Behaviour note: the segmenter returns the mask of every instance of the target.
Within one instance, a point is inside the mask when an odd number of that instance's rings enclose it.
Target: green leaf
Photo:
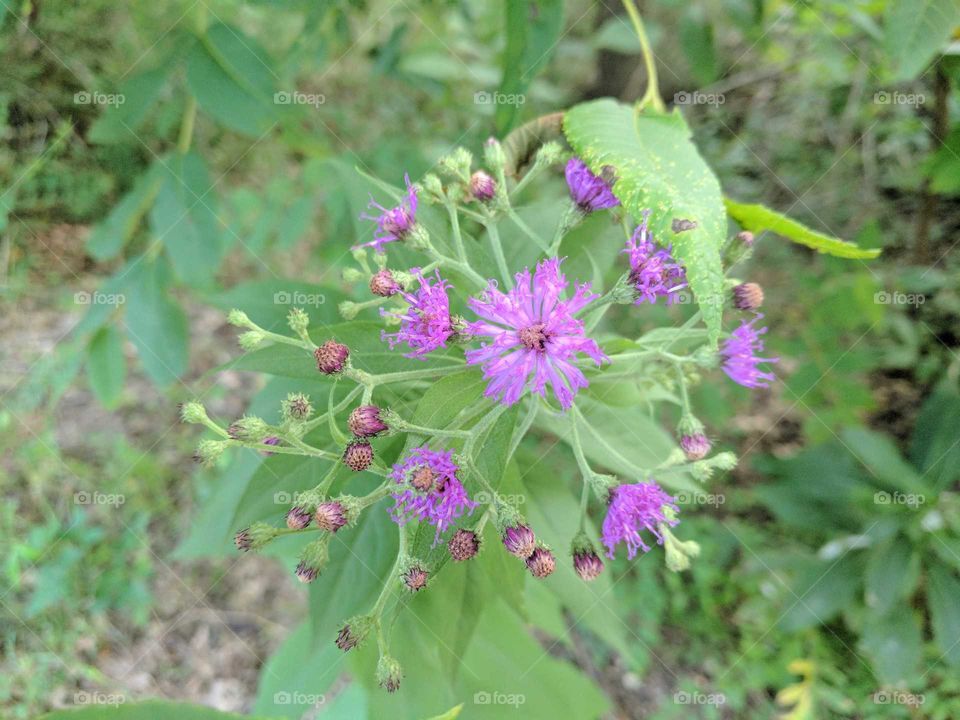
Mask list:
[[[139,142],[134,134],[148,115],[166,83],[174,64],[167,62],[158,67],[138,74],[130,78],[119,87],[119,95],[124,98],[123,103],[109,106],[97,119],[90,128],[86,138],[93,143],[107,144],[121,142]]]
[[[126,376],[126,362],[121,335],[114,326],[109,325],[100,329],[93,337],[87,349],[87,376],[92,390],[101,404],[108,408],[114,407],[120,398]]]
[[[908,681],[915,673],[921,659],[922,647],[922,630],[916,614],[909,605],[901,604],[885,615],[868,614],[863,628],[861,643],[863,650],[871,661],[876,675],[882,683],[896,684]]]
[[[934,560],[929,567],[928,603],[935,640],[948,663],[955,666],[960,664],[960,603],[960,582],[956,573],[946,566]]]
[[[932,487],[939,490],[947,487],[960,473],[960,445],[955,441],[960,434],[960,397],[955,390],[949,387],[944,387],[933,394],[922,406],[911,441],[910,456],[913,462]]]
[[[826,623],[851,604],[861,583],[862,573],[862,561],[856,552],[849,551],[838,560],[827,562],[819,561],[811,563],[790,586],[790,592],[785,595],[785,600],[790,606],[777,623],[783,630],[794,631]]]
[[[481,398],[486,384],[479,368],[472,368],[444,377],[432,384],[422,396],[411,420],[413,424],[437,428],[446,428],[458,414]]]
[[[117,705],[99,703],[83,709],[59,710],[42,716],[37,720],[101,720],[105,718],[112,720],[169,720],[173,718],[180,720],[269,720],[266,716],[252,716],[218,711],[211,708],[165,701],[151,701],[127,705],[121,697]]]
[[[897,536],[889,541],[869,551],[865,577],[865,602],[876,614],[885,614],[897,603],[910,597],[916,588],[919,577],[920,561],[919,555],[912,550],[909,540],[901,536]]]
[[[299,307],[306,311],[310,318],[312,326],[322,333],[325,328],[343,321],[337,308],[341,301],[349,299],[347,295],[339,288],[300,281],[287,278],[274,278],[261,280],[254,280],[236,285],[228,290],[205,296],[208,302],[225,311],[235,308],[242,310],[257,324],[267,330],[279,333],[289,332],[287,317],[292,308]]]
[[[162,165],[156,162],[150,169],[138,178],[131,189],[111,210],[105,219],[95,227],[87,240],[86,247],[88,253],[97,260],[104,261],[116,257],[133,236],[141,221],[152,205],[160,189],[162,181]]]
[[[274,103],[275,75],[269,56],[254,41],[237,30],[222,23],[217,23],[209,28],[204,36],[187,53],[187,82],[200,107],[216,120],[232,130],[258,138],[280,120],[279,106]]]
[[[600,99],[577,105],[564,115],[564,131],[575,152],[597,173],[606,165],[614,166],[617,178],[612,190],[636,220],[647,209],[651,209],[650,230],[661,244],[672,244],[674,255],[686,266],[687,276],[713,343],[719,338],[725,294],[720,251],[726,236],[726,220],[719,183],[692,143],[689,129],[679,112],[664,114],[649,110],[642,112],[611,99]],[[673,220],[696,221],[696,228],[678,233],[672,231]]]
[[[552,56],[563,27],[563,0],[504,0],[506,46],[502,61],[503,74],[499,92],[508,98],[522,98],[536,75]],[[503,136],[513,127],[519,115],[519,108],[523,105],[515,102],[496,102],[494,117],[497,134]]]
[[[875,479],[888,486],[910,493],[922,493],[928,488],[921,477],[916,471],[902,456],[893,441],[886,435],[864,428],[846,428],[840,434],[847,448],[859,462],[863,464]]]
[[[762,205],[738,203],[725,197],[724,201],[728,214],[746,230],[757,234],[768,230],[788,238],[792,241],[833,256],[851,259],[871,259],[876,257],[882,252],[878,249],[862,249],[854,243],[829,236],[813,230],[794,220]]]
[[[160,259],[137,267],[136,281],[131,284],[124,316],[124,324],[131,339],[137,349],[144,370],[154,383],[162,388],[177,380],[186,370],[188,363],[188,328],[186,316],[181,308],[168,297],[170,280],[168,266]]]
[[[211,286],[220,263],[221,245],[220,230],[215,208],[216,198],[203,159],[191,151],[185,155],[175,154],[165,163],[164,180],[150,215],[151,227],[155,237],[163,243],[175,272],[180,279],[195,287]]]
[[[688,11],[680,21],[679,30],[679,41],[688,62],[692,77],[702,86],[709,85],[719,77],[718,61],[715,48],[713,28],[709,21],[702,17],[702,9],[699,5],[691,4]]]
[[[950,38],[953,30],[960,22],[960,5],[954,0],[892,0],[887,6],[884,20],[885,32],[883,46],[894,68],[895,81],[909,80],[919,74],[935,56],[942,52]]]

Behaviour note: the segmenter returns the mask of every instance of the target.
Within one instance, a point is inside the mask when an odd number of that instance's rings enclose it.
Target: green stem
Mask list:
[[[450,221],[453,239],[458,258],[461,263],[467,264],[467,258],[459,222],[459,216],[455,204],[448,200],[445,204]]]
[[[230,446],[243,447],[263,452],[268,452],[274,454],[286,454],[316,457],[336,461],[341,460],[338,455],[307,445],[301,441],[291,441],[292,447],[265,445],[261,443],[248,442],[237,440],[230,440]]]
[[[584,480],[581,494],[580,507],[579,532],[585,532],[587,508],[590,488],[589,482],[585,481]]]
[[[657,72],[654,55],[641,17],[633,0],[622,0],[623,5],[630,19],[641,46],[642,54],[647,75],[647,86],[643,95],[636,106],[639,111],[649,103],[657,110],[664,111],[665,106],[659,92]]]
[[[341,411],[351,404],[356,397],[362,390],[362,386],[356,386],[347,395],[333,410],[334,413]],[[329,411],[316,417],[305,423],[304,427],[306,433],[315,428],[325,421],[329,413]],[[331,388],[331,395],[333,392],[333,388]]]
[[[405,432],[427,436],[460,438],[471,437],[471,431],[464,430],[444,429],[432,428],[413,424],[402,420],[397,429]]]
[[[508,290],[513,287],[512,277],[509,270],[503,250],[501,240],[496,225],[491,221],[486,227],[491,248],[497,264],[500,274],[503,279]]]
[[[546,251],[548,248],[543,239],[535,232],[523,221],[515,210],[511,207],[507,213],[510,218],[524,234],[528,236],[537,246]]]
[[[190,95],[187,100],[180,126],[177,145],[177,152],[182,155],[188,153],[190,149],[194,132],[197,109],[197,102],[194,96]]]

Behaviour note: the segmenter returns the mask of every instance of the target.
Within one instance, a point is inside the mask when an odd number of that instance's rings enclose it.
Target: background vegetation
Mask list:
[[[241,354],[222,312],[239,304],[279,327],[289,307],[275,293],[303,293],[314,321],[333,322],[349,288],[338,275],[348,245],[370,231],[357,217],[370,187],[358,170],[398,181],[404,169],[417,178],[458,143],[478,151],[484,138],[592,96],[636,99],[645,86],[637,41],[614,3],[507,0],[503,3],[252,0],[116,4],[0,0],[0,124],[1,430],[0,705],[6,718],[30,717],[52,709],[159,697],[260,715],[299,717],[314,704],[320,717],[376,715],[381,700],[297,626],[311,602],[337,612],[338,597],[310,600],[271,557],[237,559],[228,542],[258,463],[248,457],[205,471],[191,463],[195,435],[177,424],[176,402],[199,396],[221,417],[239,416],[249,404],[265,408],[302,383],[280,377],[261,387],[253,375],[231,367]],[[765,289],[770,348],[781,357],[778,384],[763,394],[704,384],[697,399],[716,441],[741,456],[741,465],[684,506],[685,533],[705,549],[689,574],[671,575],[652,558],[616,568],[609,604],[558,609],[534,593],[525,600],[547,628],[532,641],[551,667],[528,682],[582,687],[582,716],[632,717],[947,718],[960,716],[960,577],[960,421],[956,236],[960,221],[960,62],[952,32],[960,20],[954,0],[890,1],[650,0],[641,8],[652,36],[664,95],[680,107],[727,192],[741,202],[763,202],[822,232],[884,250],[878,261],[837,260],[763,233],[748,271]],[[541,461],[542,481],[567,475],[573,459],[555,451]],[[480,675],[504,673],[496,661],[476,656]],[[482,711],[473,697],[462,697],[464,718]],[[493,93],[524,98],[522,103],[495,102]],[[544,455],[535,441],[520,452]]]

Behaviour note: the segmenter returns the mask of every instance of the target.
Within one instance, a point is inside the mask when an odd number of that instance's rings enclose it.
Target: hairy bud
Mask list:
[[[197,424],[207,422],[208,418],[205,408],[201,403],[194,401],[181,404],[180,411],[180,416],[183,422],[193,424]]]
[[[496,196],[497,188],[495,180],[488,174],[482,170],[478,170],[471,175],[470,182],[470,191],[473,198],[481,202],[488,202]]]
[[[313,409],[308,396],[301,393],[291,393],[281,404],[282,417],[286,420],[303,421],[308,419],[313,414]]]
[[[400,686],[402,675],[401,667],[398,661],[390,656],[386,655],[382,655],[379,659],[377,669],[377,677],[379,686],[390,693],[396,692]]]
[[[347,512],[343,505],[338,501],[328,501],[319,504],[314,514],[317,526],[323,530],[331,533],[335,533],[341,528],[348,524],[348,517]]]
[[[757,283],[747,282],[735,286],[733,290],[733,304],[737,309],[747,311],[756,310],[762,306],[764,299],[764,294],[761,286]]]
[[[508,552],[522,559],[528,558],[534,551],[536,547],[536,538],[534,532],[527,525],[519,524],[519,525],[507,527],[504,531],[502,538],[503,543]]]
[[[373,405],[364,405],[356,407],[351,413],[348,420],[348,426],[350,430],[356,437],[364,438],[374,437],[388,429],[387,424],[382,420],[380,407]]]
[[[349,356],[349,350],[346,346],[331,339],[319,346],[314,352],[318,370],[323,373],[329,375],[340,373],[344,368]]]
[[[292,530],[301,530],[307,527],[311,523],[312,514],[302,506],[298,505],[290,508],[286,515],[286,523],[288,528]]]
[[[533,576],[537,578],[545,578],[554,572],[556,564],[555,558],[551,551],[545,547],[540,546],[535,548],[531,554],[526,560],[526,564],[528,569]]]
[[[374,619],[366,615],[361,616],[355,616],[349,619],[339,632],[335,643],[338,648],[346,652],[362,644],[373,628],[375,623]]]
[[[374,452],[370,443],[365,440],[357,440],[349,442],[344,450],[343,461],[348,467],[357,472],[365,471],[372,464],[374,457]]]
[[[467,560],[473,557],[478,553],[480,546],[480,539],[473,531],[462,529],[458,529],[448,542],[448,550],[452,560],[459,562]]]

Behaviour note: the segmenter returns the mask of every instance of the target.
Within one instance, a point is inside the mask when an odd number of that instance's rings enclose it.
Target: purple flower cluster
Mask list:
[[[669,495],[655,482],[618,485],[610,491],[610,500],[607,512],[602,528],[602,540],[607,549],[607,556],[613,559],[616,545],[621,542],[626,543],[628,550],[628,558],[632,559],[636,556],[638,549],[647,552],[651,549],[643,540],[640,531],[647,530],[653,535],[658,544],[662,544],[663,538],[657,526],[662,523],[672,526],[677,524],[677,520],[668,520],[662,510],[666,506],[678,513],[679,509],[674,503],[674,498]]]
[[[412,449],[401,462],[394,465],[390,476],[402,489],[392,494],[395,504],[389,511],[392,519],[400,525],[414,519],[426,522],[436,527],[435,544],[449,526],[466,512],[472,512],[478,505],[469,498],[465,489],[457,477],[458,466],[452,461],[452,451],[432,451],[426,445]]]
[[[685,269],[672,256],[672,247],[660,248],[653,242],[648,226],[650,211],[643,212],[643,219],[627,243],[624,252],[628,254],[631,270],[629,278],[635,290],[637,298],[635,304],[639,305],[645,302],[656,303],[658,297],[666,297],[668,306],[677,301],[679,291],[687,286]]]
[[[776,363],[780,358],[768,358],[760,356],[764,349],[764,344],[761,336],[767,332],[767,328],[755,329],[754,324],[764,316],[758,313],[751,321],[742,321],[740,325],[722,345],[721,354],[724,359],[722,369],[734,382],[749,388],[767,387],[776,377],[773,373],[761,371],[758,366],[762,363]]]
[[[572,363],[578,353],[585,353],[599,365],[607,358],[596,342],[584,336],[584,324],[573,316],[597,296],[589,292],[589,284],[576,284],[573,296],[565,300],[560,299],[569,286],[566,277],[560,273],[560,259],[553,258],[541,262],[532,277],[528,268],[515,276],[516,286],[506,294],[500,292],[492,280],[479,299],[470,298],[468,305],[482,320],[468,324],[470,335],[490,338],[490,342],[466,353],[468,364],[480,365],[489,383],[484,395],[510,405],[518,401],[526,388],[545,397],[548,384],[564,410],[570,407],[578,390],[588,385],[584,373]]]
[[[572,200],[583,213],[589,213],[603,209],[611,208],[620,205],[620,201],[614,196],[607,182],[602,178],[592,173],[588,167],[579,158],[573,157],[568,162],[565,168],[565,175]]]
[[[435,272],[436,282],[431,285],[430,279],[424,277],[417,269],[412,272],[421,286],[414,294],[400,290],[399,294],[406,300],[409,306],[404,314],[381,310],[381,315],[397,317],[401,322],[400,330],[395,333],[381,332],[381,338],[389,343],[391,349],[401,343],[406,343],[411,350],[405,357],[424,359],[423,355],[442,347],[446,347],[446,341],[454,332],[451,320],[447,290],[452,286],[440,277],[439,271]]]
[[[415,225],[418,202],[416,188],[410,184],[409,174],[404,177],[407,190],[405,198],[396,206],[392,208],[385,208],[377,203],[371,198],[368,207],[379,211],[378,215],[373,216],[365,213],[360,216],[361,219],[374,221],[377,226],[373,240],[362,244],[356,247],[372,247],[379,253],[384,252],[384,244],[405,239]]]

